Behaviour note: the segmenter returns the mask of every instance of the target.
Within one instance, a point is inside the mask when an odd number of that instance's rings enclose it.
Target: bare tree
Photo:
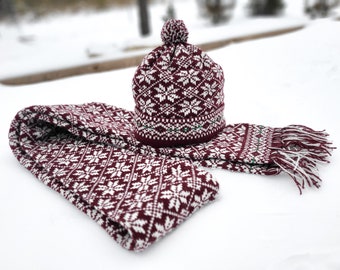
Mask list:
[[[149,21],[148,8],[148,4],[147,0],[138,0],[139,13],[139,17],[140,31],[143,37],[149,34],[150,32]]]
[[[282,0],[250,0],[248,4],[248,7],[252,16],[265,15],[275,15],[279,14],[284,7],[284,4]]]
[[[15,8],[13,0],[0,0],[0,19],[5,18],[11,18],[9,19],[15,20]]]
[[[172,0],[170,0],[169,2],[168,0],[167,6],[166,13],[163,17],[163,20],[166,21],[170,19],[174,19],[176,18],[176,14],[174,5]]]
[[[211,20],[213,24],[217,24],[228,21],[231,17],[232,13],[233,8],[234,10],[236,0],[197,0],[201,13],[204,17],[209,17]]]
[[[304,8],[306,13],[312,18],[321,17],[327,17],[331,9],[336,7],[339,3],[339,0],[317,0],[311,1],[305,0],[304,3],[305,7]]]

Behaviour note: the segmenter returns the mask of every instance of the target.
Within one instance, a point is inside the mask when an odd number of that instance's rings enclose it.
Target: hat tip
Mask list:
[[[161,38],[164,44],[168,44],[168,45],[180,43],[186,43],[188,39],[188,31],[183,21],[184,20],[170,19],[164,23],[161,33]]]

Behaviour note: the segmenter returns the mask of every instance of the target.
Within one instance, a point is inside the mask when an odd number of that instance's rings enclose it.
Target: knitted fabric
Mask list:
[[[224,97],[223,93],[224,77],[222,68],[198,47],[187,43],[188,32],[182,20],[169,20],[163,26],[161,36],[164,43],[145,56],[135,73],[132,86],[135,103],[136,123],[135,136],[140,142],[157,147],[174,146],[197,143],[208,141],[217,135],[225,126],[224,113]]]
[[[292,178],[301,192],[306,186],[321,186],[316,164],[327,162],[333,148],[324,131],[315,131],[305,126],[293,125],[282,128],[274,128],[243,123],[225,126],[223,114],[223,85],[224,81],[222,69],[197,47],[186,43],[188,33],[182,21],[169,21],[162,29],[162,39],[165,44],[146,56],[136,72],[133,82],[133,90],[136,103],[135,113],[101,103],[93,103],[77,105],[31,106],[19,112],[12,122],[9,133],[10,146],[17,159],[41,181],[59,193],[103,227],[109,235],[125,248],[136,251],[143,250],[175,228],[202,206],[215,199],[219,186],[210,174],[197,167],[202,166],[263,175],[274,175],[284,172]]]
[[[319,187],[321,180],[317,173],[317,163],[326,162],[333,148],[324,131],[315,131],[307,127],[294,125],[283,128],[272,128],[259,125],[243,124],[228,125],[213,139],[208,142],[180,147],[156,148],[141,144],[134,136],[134,113],[101,103],[91,103],[78,105],[34,106],[24,109],[17,114],[11,125],[9,135],[10,145],[19,162],[29,170],[41,181],[62,195],[97,222],[119,243],[127,249],[138,251],[144,249],[177,226],[203,205],[214,200],[218,190],[218,183],[214,181],[210,174],[196,167],[202,166],[263,175],[274,175],[284,172],[292,178],[301,192],[307,186]]]
[[[219,187],[210,174],[196,167],[188,161],[177,159],[168,159],[153,155],[145,155],[122,147],[126,144],[123,138],[131,135],[131,113],[101,104],[88,104],[81,106],[34,106],[19,112],[12,122],[9,135],[10,145],[14,154],[22,165],[32,172],[36,177],[48,186],[58,192],[103,227],[110,236],[126,249],[137,251],[141,251],[176,227],[203,205],[215,199]]]

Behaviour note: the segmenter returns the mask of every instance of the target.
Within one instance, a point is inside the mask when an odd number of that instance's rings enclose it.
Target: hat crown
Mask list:
[[[188,31],[183,21],[181,20],[171,19],[166,22],[163,26],[161,33],[161,38],[164,44],[169,44],[186,43],[188,39]]]
[[[189,33],[182,20],[170,20],[163,26],[161,34],[164,44],[156,48],[146,56],[138,67],[133,78],[132,88],[135,101],[135,137],[143,143],[158,147],[182,145],[207,141],[216,135],[226,125],[223,114],[224,106],[224,97],[223,93],[224,77],[222,67],[216,63],[204,52],[199,48],[186,42]]]

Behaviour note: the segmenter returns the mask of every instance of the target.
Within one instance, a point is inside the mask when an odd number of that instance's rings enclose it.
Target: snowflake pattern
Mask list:
[[[174,226],[175,219],[171,219],[168,215],[165,220],[164,224],[155,223],[156,230],[153,234],[153,237],[157,237],[157,238],[162,236],[171,231],[173,226]]]
[[[119,182],[115,181],[109,181],[104,184],[100,185],[99,186],[98,190],[103,191],[103,195],[111,195],[111,196],[115,194],[115,193],[120,191],[124,191],[124,186],[123,184],[119,184]]]
[[[202,87],[203,93],[202,91],[202,95],[205,99],[207,96],[211,96],[216,92],[217,84],[216,82],[211,83],[213,84],[207,83],[205,83]],[[217,101],[221,100],[218,97]],[[199,94],[197,90],[196,94]]]
[[[154,108],[156,104],[151,101],[151,99],[147,99],[146,101],[142,99],[140,99],[139,102],[140,108],[142,111],[143,112],[149,115],[151,115],[155,112],[156,112]]]
[[[175,208],[177,212],[178,212],[182,204],[186,205],[188,201],[187,202],[187,198],[190,194],[190,192],[183,190],[182,184],[177,184],[179,185],[172,185],[169,190],[162,191],[161,196],[162,199],[168,199],[169,210],[170,209]]]
[[[88,179],[94,177],[92,176],[97,176],[99,174],[99,170],[94,166],[85,166],[85,168],[79,169],[76,171],[75,175],[79,177],[80,179],[83,178],[87,180]]]
[[[21,164],[29,170],[39,179],[51,188],[58,192],[103,227],[110,236],[126,249],[137,251],[143,250],[175,228],[206,203],[214,200],[218,191],[218,184],[210,174],[201,170],[188,161],[175,158],[167,158],[142,152],[150,148],[146,147],[140,151],[132,151],[139,143],[133,138],[133,113],[99,103],[91,103],[86,105],[32,106],[18,113],[12,123],[9,135],[11,148]],[[107,127],[108,133],[96,133],[96,124],[100,119]],[[207,198],[200,203],[197,198]],[[112,128],[118,124],[120,129]],[[111,123],[111,119],[115,119],[115,123]]]
[[[187,70],[183,70],[179,73],[180,79],[179,77],[178,82],[181,82],[185,86],[190,83],[191,84],[196,85],[200,80],[200,78],[198,76],[199,72],[198,71],[193,69],[189,69],[187,72]]]
[[[158,98],[160,102],[164,102],[162,101],[167,100],[171,102],[175,102],[175,100],[181,98],[175,93],[179,90],[175,88],[174,85],[171,85],[167,87],[160,84],[159,85],[159,86],[154,89],[158,92],[157,93],[154,98]]]
[[[203,108],[200,106],[199,106],[201,103],[201,101],[200,101],[196,99],[189,101],[185,100],[184,102],[179,105],[183,108],[179,111],[185,115],[186,116],[190,114],[195,115],[197,115]]]
[[[126,249],[138,251],[143,250],[176,227],[198,209],[215,198],[218,191],[218,185],[210,174],[196,167],[201,166],[265,175],[279,174],[283,170],[272,161],[272,145],[275,132],[279,133],[281,129],[275,129],[258,125],[242,124],[229,125],[213,139],[208,142],[184,147],[154,148],[140,143],[134,136],[134,113],[101,103],[91,103],[78,105],[32,106],[18,112],[11,124],[9,134],[10,146],[18,161],[42,182],[59,193],[104,228],[110,236]],[[97,115],[105,115],[103,120],[108,129],[108,133],[98,134],[92,122]],[[114,128],[118,123],[119,129]]]
[[[156,80],[154,76],[152,75],[157,72],[155,71],[157,70],[142,70],[139,72],[141,73],[136,76],[136,80],[137,78],[140,84],[141,83],[145,81],[146,83],[150,84],[151,82]]]
[[[165,144],[171,137],[183,142],[190,141],[203,141],[205,137],[212,137],[218,133],[225,125],[225,121],[223,116],[224,102],[223,92],[224,80],[223,71],[221,67],[216,63],[204,52],[197,47],[187,43],[179,43],[174,46],[167,44],[158,47],[146,56],[135,72],[132,85],[133,95],[136,105],[135,109],[136,115],[136,122],[140,123],[136,129],[136,133],[139,140],[150,143],[150,141],[160,141]],[[151,78],[145,79],[146,74],[150,74],[151,71],[155,71],[152,75],[155,80]],[[193,128],[188,133],[188,123],[200,129]],[[208,118],[215,119],[213,124],[207,121]],[[173,138],[170,145],[175,145]],[[173,130],[179,131],[174,135]],[[183,119],[187,120],[185,122],[181,121]]]

